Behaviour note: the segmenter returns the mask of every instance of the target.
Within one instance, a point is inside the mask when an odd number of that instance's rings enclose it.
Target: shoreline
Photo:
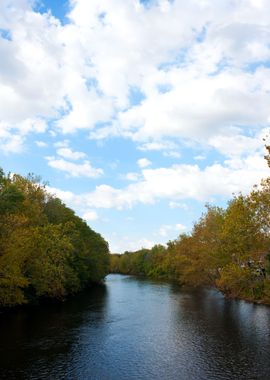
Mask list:
[[[133,276],[141,278],[156,280],[173,283],[176,284],[181,287],[200,288],[206,288],[213,289],[219,292],[223,295],[224,298],[232,300],[238,300],[259,305],[270,307],[270,302],[269,302],[262,300],[255,300],[251,298],[247,298],[231,295],[233,294],[226,293],[217,287],[213,285],[198,285],[196,286],[188,284],[184,284],[178,283],[180,282],[175,279],[171,279],[167,277],[155,277],[147,276],[143,274],[122,273],[120,272],[112,272],[108,274],[117,274],[122,275]]]

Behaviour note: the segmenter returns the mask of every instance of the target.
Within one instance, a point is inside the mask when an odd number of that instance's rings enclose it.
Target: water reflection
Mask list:
[[[190,345],[189,354],[193,357],[192,361],[196,363],[196,370],[205,375],[201,378],[211,378],[215,373],[215,378],[225,379],[266,379],[270,377],[270,311],[269,307],[258,305],[254,305],[243,301],[226,299],[218,292],[214,290],[198,289],[186,289],[184,294],[179,298],[178,321],[178,325],[181,324],[185,332],[185,337],[186,343]]]
[[[106,307],[107,287],[100,285],[86,292],[82,292],[64,303],[58,303],[47,305],[42,305],[0,314],[0,334],[1,338],[0,353],[0,379],[63,379],[68,377],[67,365],[73,356],[72,353],[80,343],[82,331],[94,321],[96,327],[102,324]]]
[[[225,299],[219,292],[209,289],[195,289],[181,288],[175,284],[136,278],[131,276],[109,275],[106,281],[106,287],[98,287],[71,299],[66,303],[22,310],[0,316],[1,347],[0,352],[0,379],[98,379],[104,380],[199,379],[258,379],[262,380],[270,378],[270,308],[265,306],[249,304],[245,302]]]

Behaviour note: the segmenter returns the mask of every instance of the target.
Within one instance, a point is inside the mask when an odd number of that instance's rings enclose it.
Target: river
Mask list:
[[[252,304],[242,301],[225,299],[220,293],[212,289],[185,289],[173,284],[120,275],[108,275],[104,286],[98,286],[77,295],[62,303],[23,308],[0,314],[0,379],[18,379],[127,380],[140,380],[175,379],[179,380],[244,379],[270,379],[270,307]]]

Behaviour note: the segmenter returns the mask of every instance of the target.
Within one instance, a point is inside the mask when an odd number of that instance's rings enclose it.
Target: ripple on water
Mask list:
[[[239,380],[255,379],[262,380],[270,378],[270,308],[239,301],[225,299],[219,292],[209,289],[187,289],[163,282],[150,281],[129,276],[109,275],[105,285],[80,294],[61,305],[54,305],[18,310],[13,313],[0,315],[0,379],[89,379],[107,380],[195,379]]]

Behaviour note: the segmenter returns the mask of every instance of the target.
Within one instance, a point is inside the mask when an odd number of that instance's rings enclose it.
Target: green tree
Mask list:
[[[92,230],[87,224],[57,198],[47,193],[45,185],[40,183],[40,178],[30,174],[26,178],[16,174],[7,176],[0,168],[0,306],[10,306],[26,303],[38,297],[63,298],[68,294],[79,290],[93,282],[100,281],[109,271],[109,252],[108,245],[101,235]]]

